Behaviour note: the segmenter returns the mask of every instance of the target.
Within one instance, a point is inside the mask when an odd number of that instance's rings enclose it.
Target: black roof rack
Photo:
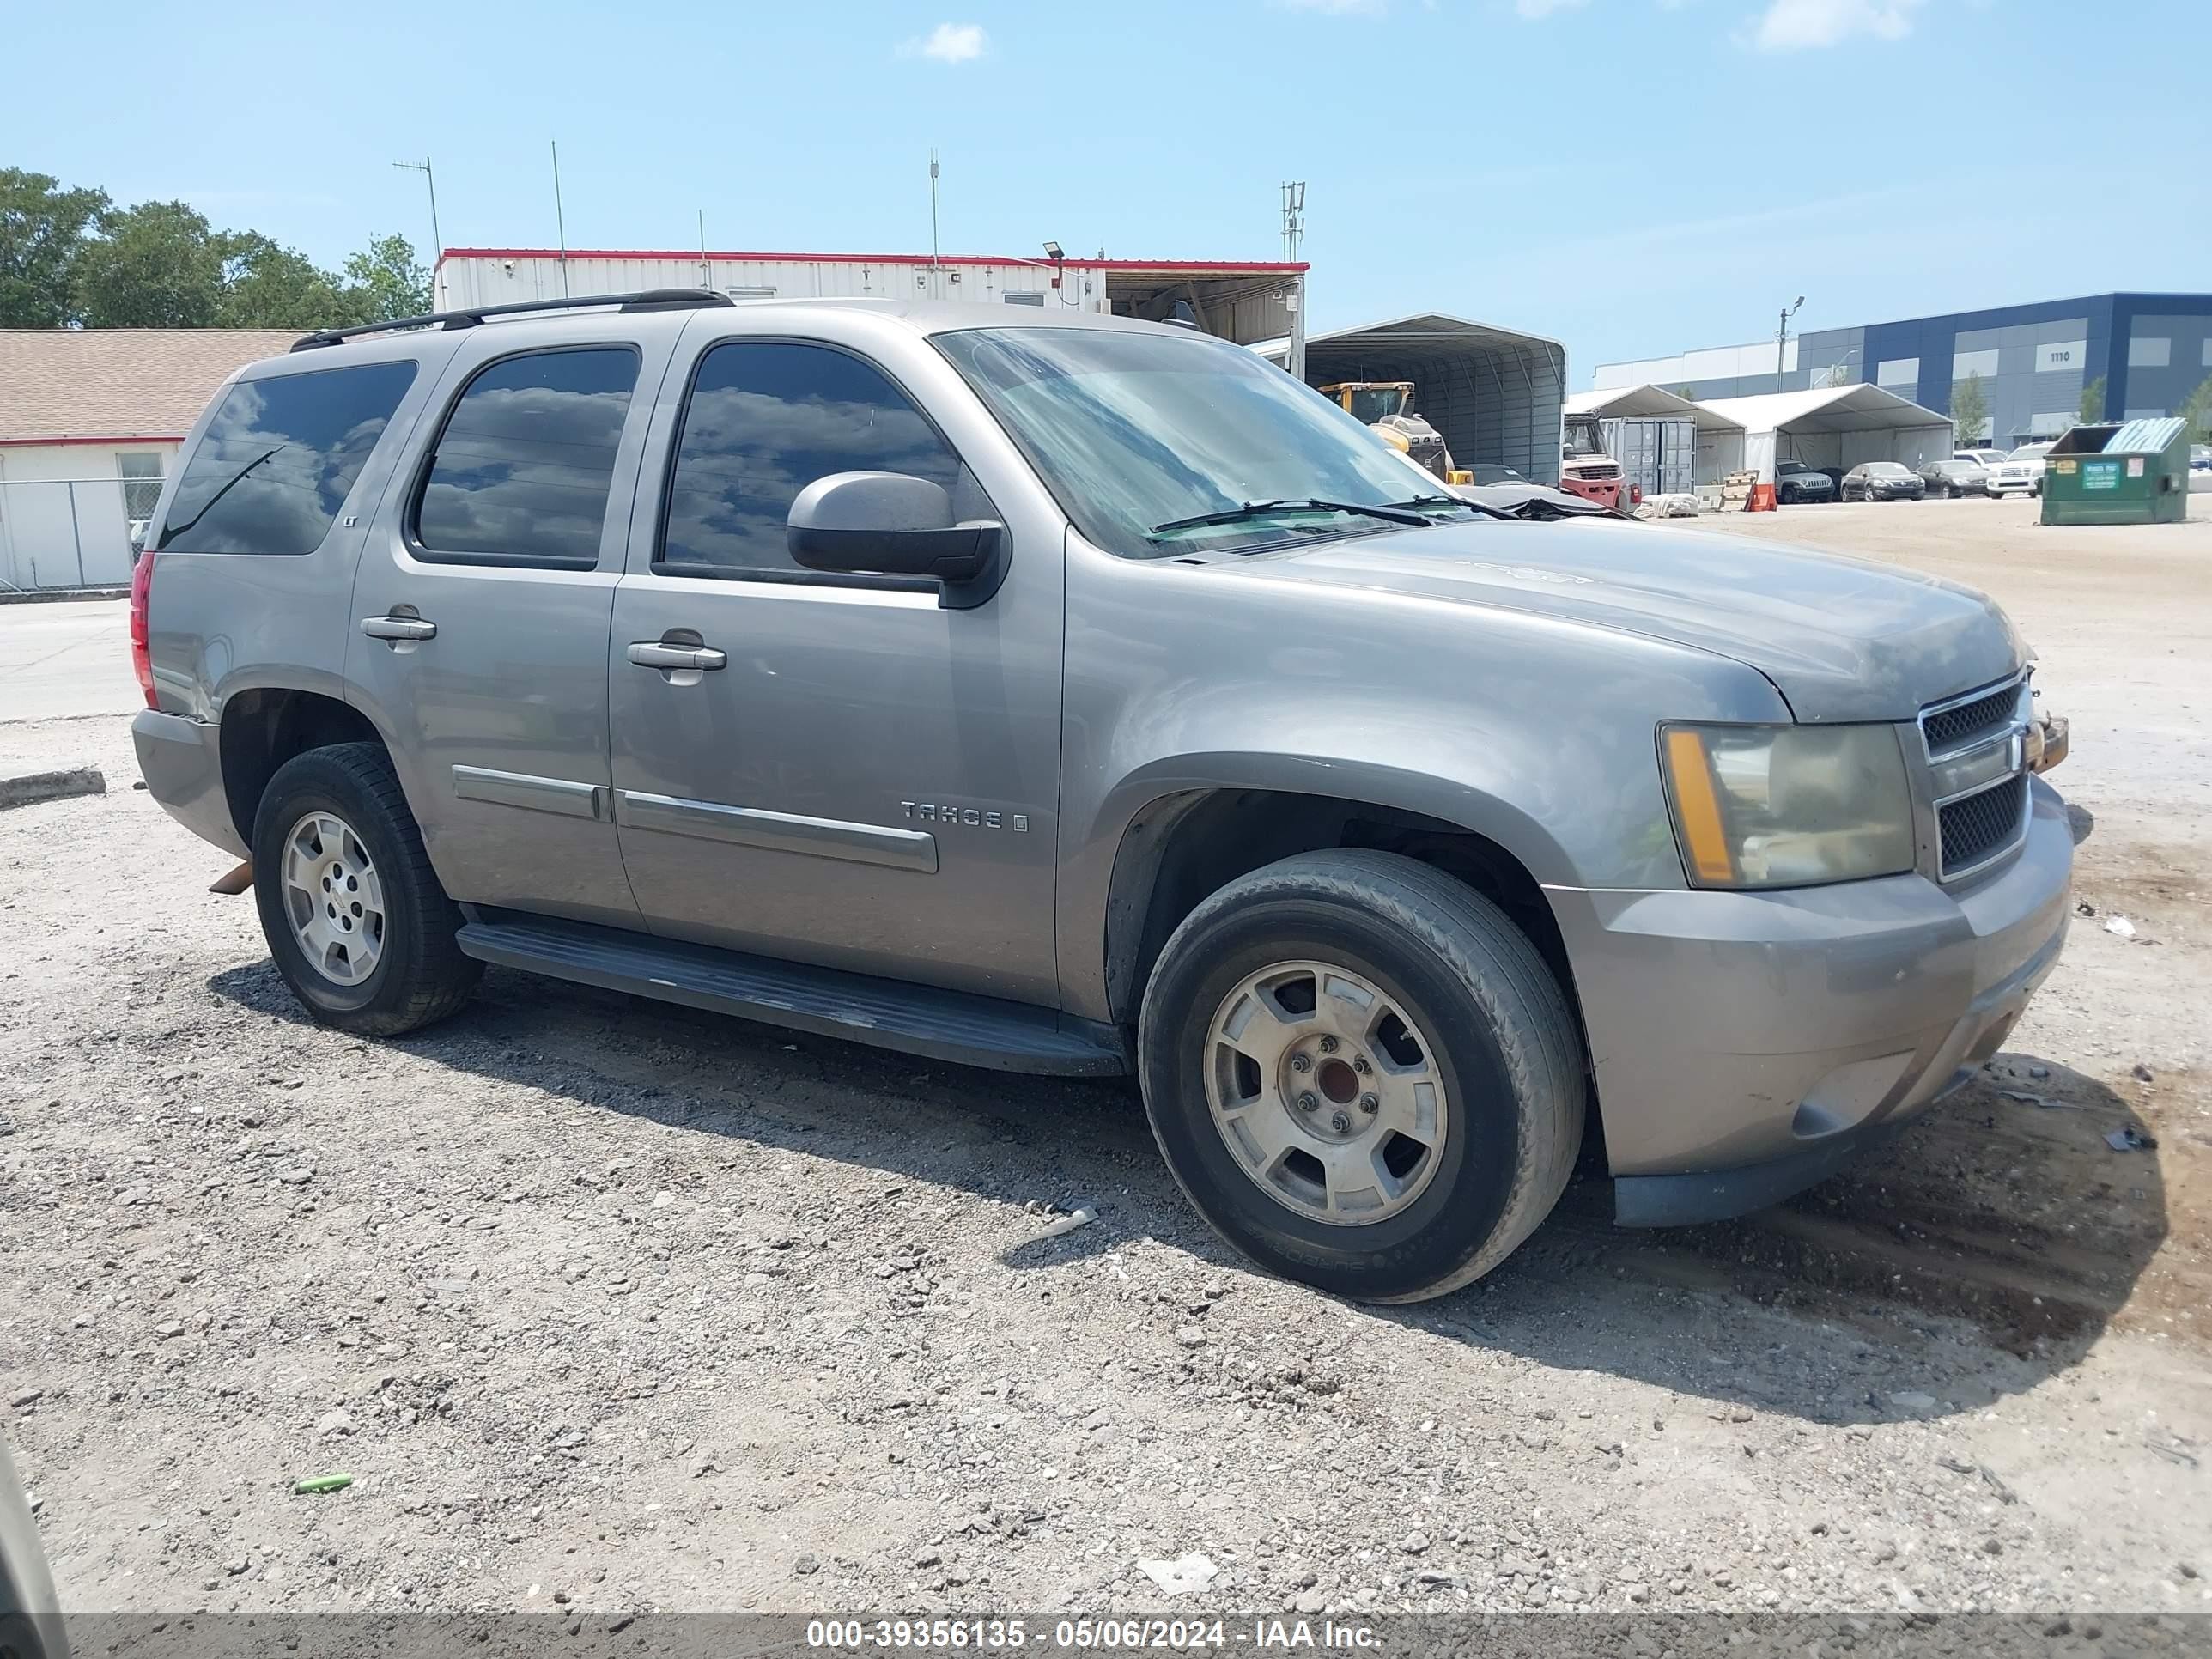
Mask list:
[[[304,336],[289,349],[295,352],[338,344],[353,338],[383,332],[438,327],[446,330],[474,327],[489,317],[617,306],[623,313],[732,306],[733,302],[726,295],[706,288],[680,287],[640,291],[505,303],[435,313],[319,331]]]

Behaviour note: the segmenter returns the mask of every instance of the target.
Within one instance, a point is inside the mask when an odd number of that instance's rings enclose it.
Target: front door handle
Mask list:
[[[434,623],[417,617],[387,616],[362,618],[360,624],[361,629],[368,637],[392,641],[422,641],[434,638],[438,631]]]
[[[666,671],[718,671],[726,667],[727,658],[722,650],[707,647],[672,646],[656,641],[631,642],[627,650],[628,659],[635,665]]]

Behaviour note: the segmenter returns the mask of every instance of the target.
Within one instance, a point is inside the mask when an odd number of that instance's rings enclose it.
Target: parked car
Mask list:
[[[2212,471],[2212,445],[2196,444],[2190,447],[2190,467],[2192,471]]]
[[[1832,501],[1836,497],[1835,482],[1827,473],[1815,470],[1798,461],[1785,459],[1776,462],[1777,500],[1780,505]]]
[[[2011,495],[2034,495],[2039,493],[2041,463],[2008,458],[1988,468],[1984,488],[1991,497],[2000,499]]]
[[[2046,465],[2045,458],[2052,446],[2052,442],[2036,442],[2016,447],[2007,457],[2008,462],[2023,464],[2027,469],[2031,482],[2031,494],[2040,495]]]
[[[1920,476],[1900,463],[1891,461],[1864,462],[1847,471],[1842,482],[1841,498],[1846,501],[1856,500],[1869,501],[1922,499],[1927,489]]]
[[[1928,461],[1917,470],[1928,495],[1941,497],[1988,495],[1988,470],[1977,462],[1954,459]]]
[[[1971,461],[1987,469],[2005,459],[2006,452],[2000,449],[1987,447],[1978,447],[1956,451],[1953,459],[1966,461]]]
[[[1346,1296],[1401,1301],[1440,1294],[1488,1272],[1537,1225],[1598,1133],[1623,1220],[1676,1223],[1766,1206],[1881,1140],[1974,1073],[2057,960],[2067,924],[2072,841],[2061,799],[2031,770],[2029,666],[2015,629],[1985,596],[1870,564],[1599,518],[1533,523],[1456,495],[1264,359],[1194,331],[1054,308],[1006,318],[969,303],[727,300],[694,289],[313,337],[227,382],[187,438],[132,585],[137,753],[154,799],[246,866],[276,969],[313,1019],[368,1037],[408,1032],[461,1009],[486,962],[957,1062],[1041,1073],[1133,1074],[1168,1166],[1212,1225],[1264,1267]]]

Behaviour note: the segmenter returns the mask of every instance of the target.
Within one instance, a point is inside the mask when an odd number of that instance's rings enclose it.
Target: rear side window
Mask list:
[[[589,568],[598,561],[616,456],[641,365],[635,349],[617,345],[533,353],[499,361],[476,374],[453,406],[430,458],[416,517],[416,556],[427,561]]]
[[[851,471],[897,471],[935,482],[951,493],[957,519],[988,517],[988,502],[951,447],[909,399],[873,364],[831,347],[797,343],[735,342],[713,347],[700,362],[678,435],[659,564],[688,574],[798,571],[787,551],[787,514],[798,493],[821,477]]]
[[[404,361],[265,377],[238,383],[228,392],[180,477],[158,545],[163,551],[300,556],[320,545],[416,371],[415,362]]]

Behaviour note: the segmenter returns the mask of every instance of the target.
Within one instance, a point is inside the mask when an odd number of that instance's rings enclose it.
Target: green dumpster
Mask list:
[[[2186,422],[2177,416],[2076,425],[2063,434],[2046,453],[2041,522],[2046,525],[2140,524],[2180,521],[2186,517],[2189,486],[2189,453]]]

